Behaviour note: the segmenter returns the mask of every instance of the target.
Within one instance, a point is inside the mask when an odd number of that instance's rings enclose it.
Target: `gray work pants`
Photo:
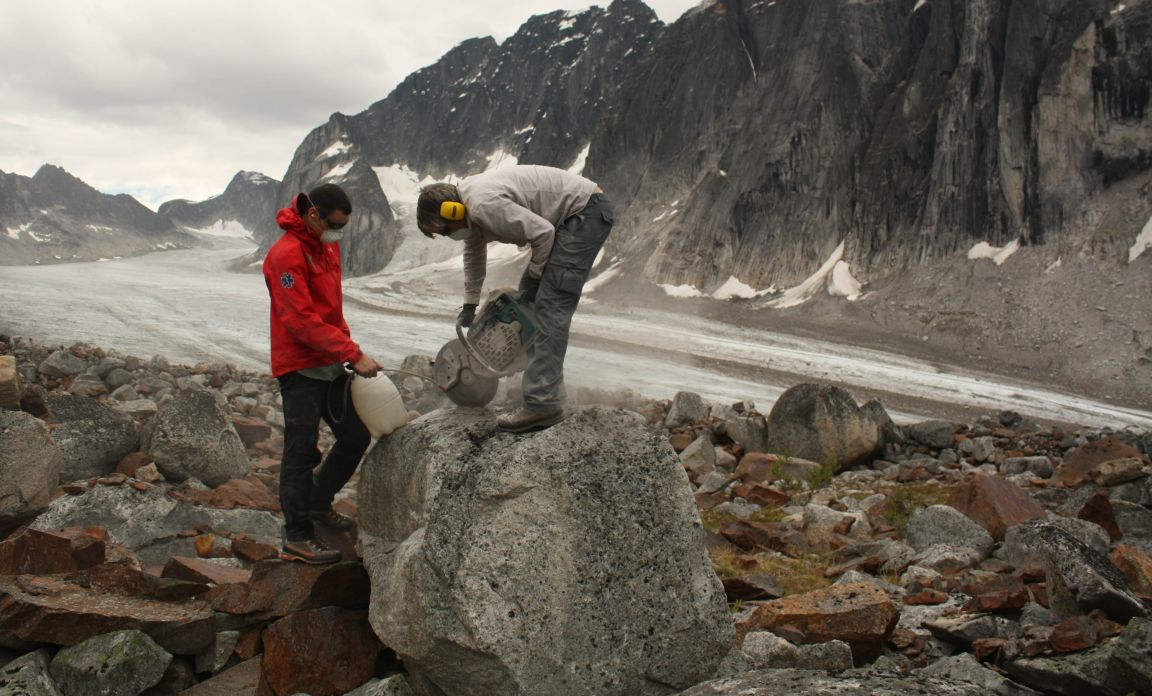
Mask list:
[[[593,195],[584,209],[564,221],[557,229],[552,251],[544,270],[534,306],[539,331],[532,357],[523,377],[524,404],[528,409],[539,411],[552,410],[563,405],[563,365],[567,349],[571,322],[593,264],[612,228],[615,216],[611,202],[601,192]]]

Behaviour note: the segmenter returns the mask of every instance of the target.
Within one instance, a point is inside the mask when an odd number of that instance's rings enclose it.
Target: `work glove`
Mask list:
[[[533,278],[527,270],[522,275],[519,286],[519,290],[524,301],[530,303],[534,303],[541,283],[541,278]]]
[[[458,316],[458,323],[462,326],[466,328],[471,326],[475,318],[477,308],[478,304],[464,304],[463,307]]]

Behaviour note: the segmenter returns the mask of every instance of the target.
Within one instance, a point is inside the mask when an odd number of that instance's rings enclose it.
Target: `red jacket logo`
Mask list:
[[[294,286],[295,282],[293,275],[289,272],[284,272],[280,278],[281,285],[286,289],[290,289]]]

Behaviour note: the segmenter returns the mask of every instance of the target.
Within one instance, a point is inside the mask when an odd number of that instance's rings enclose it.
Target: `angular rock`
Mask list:
[[[373,676],[377,656],[383,647],[374,635],[364,612],[331,607],[295,613],[278,621],[265,631],[261,679],[275,696],[305,693],[317,696],[346,693],[356,688]]]
[[[1123,624],[1135,617],[1147,616],[1147,612],[1138,597],[1132,594],[1123,576],[1109,560],[1057,526],[1045,523],[1037,525],[1032,538],[1038,554],[1045,562],[1050,606],[1058,618],[1065,618],[1099,609],[1108,617]]]
[[[906,694],[930,694],[934,696],[984,696],[988,693],[981,686],[965,683],[957,683],[948,679],[916,674],[905,675],[873,670],[853,670],[836,674],[813,670],[783,669],[750,672],[733,677],[722,678],[703,683],[682,692],[677,696],[767,696],[771,694],[786,694],[798,696],[896,696]]]
[[[261,685],[261,670],[262,656],[258,655],[213,677],[197,684],[181,692],[181,696],[256,696]]]
[[[1115,541],[1121,538],[1122,533],[1117,523],[1114,509],[1107,494],[1102,491],[1092,495],[1077,514],[1078,518],[1097,524],[1106,532],[1111,540]]]
[[[809,383],[793,386],[780,395],[767,419],[769,436],[768,450],[774,453],[811,460],[839,471],[870,461],[880,448],[880,431],[876,423],[862,412],[849,392],[839,387]]]
[[[1109,487],[1137,480],[1149,476],[1144,469],[1145,463],[1140,458],[1131,457],[1108,461],[1095,465],[1088,475],[1097,485]]]
[[[1048,456],[1031,456],[1029,457],[1010,457],[1005,459],[1000,468],[1001,474],[1008,476],[1026,473],[1030,473],[1041,478],[1050,478],[1053,473],[1053,465]]]
[[[50,650],[40,649],[17,658],[0,668],[0,692],[7,696],[64,696],[49,674]]]
[[[686,425],[692,425],[704,421],[709,417],[711,409],[701,396],[692,392],[678,392],[673,399],[672,403],[665,421],[665,427],[670,429]]]
[[[135,417],[149,417],[158,412],[158,406],[156,402],[150,399],[137,399],[112,403],[113,407],[122,412]]]
[[[1079,615],[1065,620],[1054,626],[1048,638],[1048,642],[1053,652],[1060,654],[1084,650],[1098,644],[1102,639],[1116,634],[1121,627],[1105,618],[1095,616]]]
[[[47,404],[59,424],[52,429],[52,436],[62,453],[61,482],[67,482],[106,475],[112,472],[123,457],[138,450],[140,442],[135,423],[130,416],[89,397],[61,395],[47,398]]]
[[[185,533],[199,529],[242,533],[265,543],[280,544],[281,521],[269,512],[240,509],[220,510],[198,506],[171,498],[160,486],[141,491],[129,486],[102,486],[98,485],[80,494],[58,498],[30,526],[37,529],[55,529],[85,525],[98,525],[107,529],[109,540],[132,549],[145,565],[163,565],[172,556],[197,556],[193,539]]]
[[[272,560],[255,563],[247,584],[242,586],[231,584],[215,588],[206,597],[217,611],[240,615],[254,614],[266,618],[285,616],[293,612],[327,606],[350,608],[362,608],[368,606],[370,586],[368,575],[359,563],[347,562],[318,566]]]
[[[905,534],[905,541],[918,551],[924,551],[930,547],[939,544],[946,544],[974,549],[980,553],[981,558],[986,557],[995,543],[987,530],[959,511],[949,505],[933,505],[918,511],[909,520]]]
[[[249,510],[260,510],[274,512],[280,512],[280,505],[278,497],[258,475],[249,475],[241,479],[232,479],[212,489],[193,489],[173,490],[172,495],[177,498],[212,508],[228,510],[239,508]]]
[[[371,620],[377,635],[400,655],[411,672],[443,688],[466,683],[476,693],[583,693],[655,694],[690,686],[711,675],[729,650],[733,631],[722,587],[705,552],[697,514],[678,458],[665,440],[627,412],[588,407],[543,432],[518,436],[498,432],[488,412],[459,409],[430,413],[377,444],[362,466],[358,500],[360,507],[360,541],[373,582]]]
[[[851,646],[854,659],[857,664],[862,664],[877,657],[899,618],[900,609],[881,588],[869,583],[839,585],[799,595],[794,595],[764,603],[757,608],[751,622],[752,626],[769,630],[786,625],[795,627],[803,634],[805,643],[822,643],[832,640],[842,640]]]
[[[245,477],[250,471],[250,464],[242,442],[224,411],[208,391],[186,390],[163,406],[149,422],[143,433],[143,448],[168,480],[182,481],[192,476],[211,486],[218,486],[231,479]]]
[[[1152,621],[1138,618],[1132,620],[1121,634],[1089,650],[1055,657],[1041,657],[1014,660],[1004,665],[1007,673],[1020,683],[1051,693],[1074,695],[1126,696],[1130,694],[1152,694]]]
[[[65,645],[73,645],[96,636],[118,630],[137,629],[145,633],[171,653],[196,655],[211,643],[214,633],[214,619],[211,609],[201,601],[174,602],[113,595],[98,587],[92,588],[45,577],[24,576],[21,580],[0,578],[0,594],[5,598],[0,604],[0,637]]]
[[[715,450],[708,435],[706,434],[696,439],[679,454],[680,461],[685,470],[689,472],[691,478],[698,480],[715,470]]]
[[[258,444],[267,440],[271,435],[271,428],[267,422],[258,418],[243,416],[233,416],[232,423],[242,442],[246,448],[251,448]]]
[[[349,693],[347,696],[413,696],[414,694],[404,674],[399,674],[383,679],[373,679]]]
[[[11,521],[30,517],[48,505],[51,494],[58,484],[61,464],[61,453],[44,422],[26,413],[15,411],[0,410],[0,521]]]
[[[910,425],[905,427],[905,433],[909,439],[932,449],[943,449],[953,447],[955,440],[955,426],[950,422],[939,420],[929,420]]]
[[[102,537],[103,529],[74,529],[47,531],[26,528],[20,530],[0,543],[0,575],[68,573],[105,563],[105,543]]]
[[[19,373],[16,366],[15,356],[0,355],[0,409],[19,410],[23,391]]]
[[[96,636],[73,646],[62,649],[53,659],[50,666],[51,675],[62,691],[69,696],[136,696],[160,681],[173,657],[147,635],[137,630],[123,630]]]
[[[1111,553],[1110,560],[1123,574],[1133,592],[1146,599],[1152,599],[1152,556],[1137,548],[1124,544],[1117,544]]]
[[[956,616],[945,616],[925,623],[924,627],[935,636],[950,643],[958,644],[968,649],[978,641],[1016,639],[1019,634],[1019,623],[1001,616],[960,614]]]
[[[1097,466],[1106,462],[1129,458],[1135,458],[1147,462],[1146,457],[1138,450],[1123,443],[1118,437],[1110,436],[1084,444],[1065,454],[1062,462],[1053,475],[1052,481],[1057,484],[1072,488],[1078,487],[1091,479]]]
[[[951,575],[975,566],[979,563],[983,556],[977,550],[967,547],[944,544],[936,544],[926,549],[915,557],[912,562],[918,566],[932,570],[945,575]]]
[[[749,658],[754,669],[785,669],[789,668],[819,670],[839,671],[853,668],[853,659],[850,647],[842,641],[834,640],[826,643],[796,646],[768,631],[753,631],[746,635],[741,649]]]
[[[1116,524],[1125,542],[1142,548],[1147,552],[1152,553],[1152,510],[1140,505],[1121,500],[1112,503],[1112,509]]]
[[[56,350],[38,366],[38,372],[47,376],[61,378],[78,374],[86,370],[88,366],[86,362],[66,350]]]
[[[1107,532],[1095,523],[1080,519],[1052,515],[1045,519],[1032,520],[1010,528],[1006,531],[1003,544],[996,554],[1017,568],[1025,567],[1031,563],[1042,564],[1044,559],[1038,552],[1038,547],[1035,542],[1035,533],[1041,524],[1050,524],[1059,527],[1101,555],[1108,555],[1110,542]]]
[[[941,659],[915,672],[918,675],[941,678],[954,683],[974,684],[984,689],[984,693],[1000,696],[1028,696],[1039,693],[1011,681],[998,672],[984,666],[969,653],[963,653]]]
[[[731,415],[724,420],[725,432],[733,441],[741,446],[745,453],[754,452],[766,452],[768,445],[768,431],[767,424],[763,416],[749,416]]]
[[[948,499],[948,505],[958,510],[985,528],[994,539],[1001,540],[1008,528],[1026,521],[1045,517],[1045,511],[1041,504],[1018,487],[999,477],[976,473],[955,489]]]
[[[246,585],[251,578],[251,571],[239,568],[231,567],[199,558],[173,557],[168,562],[161,573],[161,577],[178,579],[218,585],[238,584]]]
[[[231,630],[217,632],[213,644],[205,651],[196,656],[196,671],[200,673],[217,673],[223,669],[231,657],[236,648],[241,635],[240,631]]]

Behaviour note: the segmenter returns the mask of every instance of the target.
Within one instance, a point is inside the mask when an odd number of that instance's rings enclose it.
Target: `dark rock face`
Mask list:
[[[228,222],[236,222],[250,232],[265,227],[270,219],[274,221],[279,202],[277,197],[280,182],[257,172],[240,171],[234,176],[223,193],[203,201],[174,200],[166,202],[159,207],[158,213],[178,226],[194,229],[201,229]]]
[[[102,194],[57,166],[44,165],[32,178],[0,172],[0,231],[0,265],[87,260],[145,253],[161,249],[186,248],[193,245],[194,239],[176,228],[173,224],[126,194],[112,195]]]
[[[403,195],[413,200],[389,200],[373,167],[403,166],[419,174],[418,178],[469,174],[484,170],[506,156],[521,162],[571,167],[617,103],[628,75],[663,26],[640,0],[618,0],[606,9],[595,7],[575,15],[559,11],[533,17],[501,45],[489,37],[468,40],[455,47],[435,64],[411,74],[384,99],[357,115],[334,114],[328,122],[310,133],[300,145],[281,185],[278,200],[289,200],[293,194],[324,182],[340,183],[352,197],[354,212],[342,245],[346,273],[361,274],[379,270],[391,260],[404,235],[415,234],[414,218],[396,219],[401,206],[415,206],[415,185]],[[260,230],[261,256],[280,234],[270,217]]]
[[[533,17],[502,45],[487,37],[463,42],[435,64],[412,74],[387,97],[356,116],[337,115],[304,139],[282,185],[280,199],[322,179],[340,165],[352,166],[335,177],[358,188],[356,205],[373,212],[355,223],[346,261],[353,274],[375,270],[391,258],[399,241],[386,200],[371,167],[408,166],[416,179],[473,173],[491,166],[497,151],[523,162],[571,167],[588,147],[585,172],[612,194],[621,219],[608,251],[627,255],[650,280],[713,289],[731,276],[760,287],[791,284],[807,276],[844,241],[846,259],[866,278],[968,248],[978,241],[1040,243],[1058,240],[1106,186],[1146,172],[1152,159],[1152,132],[1144,120],[1150,93],[1152,4],[1136,1],[1120,12],[1106,0],[882,0],[868,3],[726,0],[695,8],[666,27],[638,0],[621,0],[571,17],[561,12]],[[1135,219],[1128,228],[1102,231],[1093,248],[1118,252],[1137,232]],[[263,230],[263,249],[277,236],[269,223]]]

